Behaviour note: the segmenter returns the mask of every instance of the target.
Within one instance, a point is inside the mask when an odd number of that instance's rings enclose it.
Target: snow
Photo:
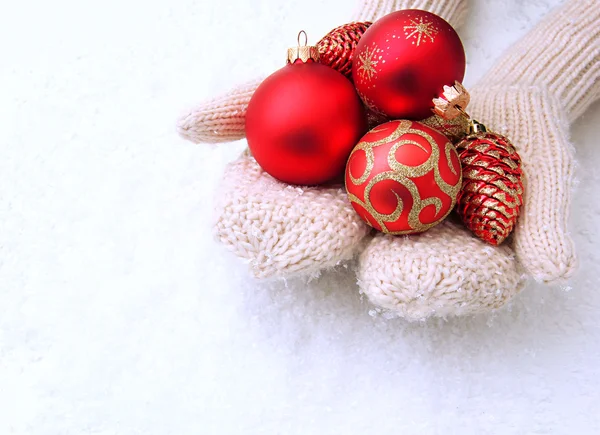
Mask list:
[[[213,195],[224,168],[243,148],[243,142],[215,147],[193,145],[178,138],[174,131],[175,118],[185,107],[222,92],[235,84],[279,68],[299,29],[305,29],[311,41],[350,18],[353,7],[343,0],[177,1],[109,0],[98,2],[32,0],[28,2],[4,1],[0,20],[0,434],[188,435],[195,434],[592,434],[600,432],[600,277],[599,219],[600,155],[596,146],[600,130],[600,105],[596,105],[573,126],[572,137],[578,152],[580,184],[573,202],[571,226],[581,257],[581,272],[561,289],[532,285],[507,308],[489,316],[410,324],[373,308],[358,292],[354,274],[342,266],[315,279],[260,283],[250,278],[244,265],[213,241],[211,227]],[[559,0],[472,2],[470,23],[462,32],[469,57],[467,86],[472,85],[511,42],[519,38]]]

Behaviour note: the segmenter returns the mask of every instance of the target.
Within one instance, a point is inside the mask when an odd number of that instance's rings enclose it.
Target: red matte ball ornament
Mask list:
[[[389,118],[418,120],[431,116],[432,99],[442,93],[444,85],[453,85],[456,81],[462,82],[465,73],[466,63],[464,48],[458,35],[451,25],[437,15],[421,10],[402,10],[387,15],[377,21],[368,28],[358,43],[354,56],[353,69],[353,78],[357,91],[364,102],[370,109],[381,113]]]
[[[364,221],[378,230],[394,235],[420,233],[440,223],[452,211],[461,187],[462,175],[460,161],[456,150],[446,137],[432,128],[418,122],[406,120],[398,120],[385,123],[368,132],[355,147],[350,155],[346,169],[346,187],[351,204]]]
[[[347,159],[352,149],[366,129],[366,118],[362,104],[351,81],[335,70],[318,62],[319,54],[317,48],[306,46],[288,49],[288,64],[264,80],[256,90],[248,105],[245,128],[249,147],[258,164],[270,175],[284,182],[300,185],[314,185],[323,183],[343,174]]]

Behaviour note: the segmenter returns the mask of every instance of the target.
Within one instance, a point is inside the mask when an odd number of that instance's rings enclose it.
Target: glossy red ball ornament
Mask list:
[[[353,149],[346,168],[346,187],[351,204],[364,221],[378,230],[395,235],[423,232],[441,222],[452,211],[461,187],[462,175],[460,161],[456,150],[446,137],[437,131],[421,123],[407,120],[400,120],[385,123],[368,132]]]
[[[323,183],[343,173],[347,159],[353,147],[366,129],[366,119],[362,104],[351,82],[340,73],[311,59],[297,59],[268,77],[256,90],[247,108],[245,129],[250,150],[258,163],[267,173],[283,182],[300,185],[314,185]]]
[[[462,82],[465,72],[466,62],[464,48],[458,35],[451,25],[437,15],[421,10],[402,10],[384,16],[368,28],[358,43],[353,64],[353,80],[360,96],[368,107],[393,119],[423,119],[431,116],[432,99],[442,94],[444,85],[452,85],[457,81]]]

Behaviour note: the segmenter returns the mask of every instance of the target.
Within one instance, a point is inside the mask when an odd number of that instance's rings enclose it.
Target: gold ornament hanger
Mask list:
[[[298,43],[297,47],[288,48],[287,53],[287,64],[292,64],[299,60],[301,60],[305,64],[309,59],[315,61],[313,62],[318,62],[320,57],[319,51],[316,46],[311,46],[307,45],[308,39],[306,32],[302,30],[298,33],[297,42]],[[301,44],[301,36],[304,35],[304,45]]]

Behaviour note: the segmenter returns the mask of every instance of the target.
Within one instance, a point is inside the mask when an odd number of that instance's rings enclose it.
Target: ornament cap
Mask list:
[[[464,113],[470,101],[470,94],[460,82],[456,81],[453,86],[444,86],[442,95],[438,98],[432,100],[434,105],[433,112],[436,114],[447,120],[451,120]]]
[[[485,125],[473,119],[470,119],[469,128],[469,134],[478,134],[487,132],[487,129]]]
[[[313,60],[314,62],[318,62],[320,57],[318,47],[312,46],[307,45],[307,35],[305,31],[301,30],[298,35],[298,46],[296,47],[288,48],[287,53],[287,63],[292,64],[299,60],[305,63],[309,60]],[[301,36],[304,35],[304,43],[305,44],[301,45]]]

